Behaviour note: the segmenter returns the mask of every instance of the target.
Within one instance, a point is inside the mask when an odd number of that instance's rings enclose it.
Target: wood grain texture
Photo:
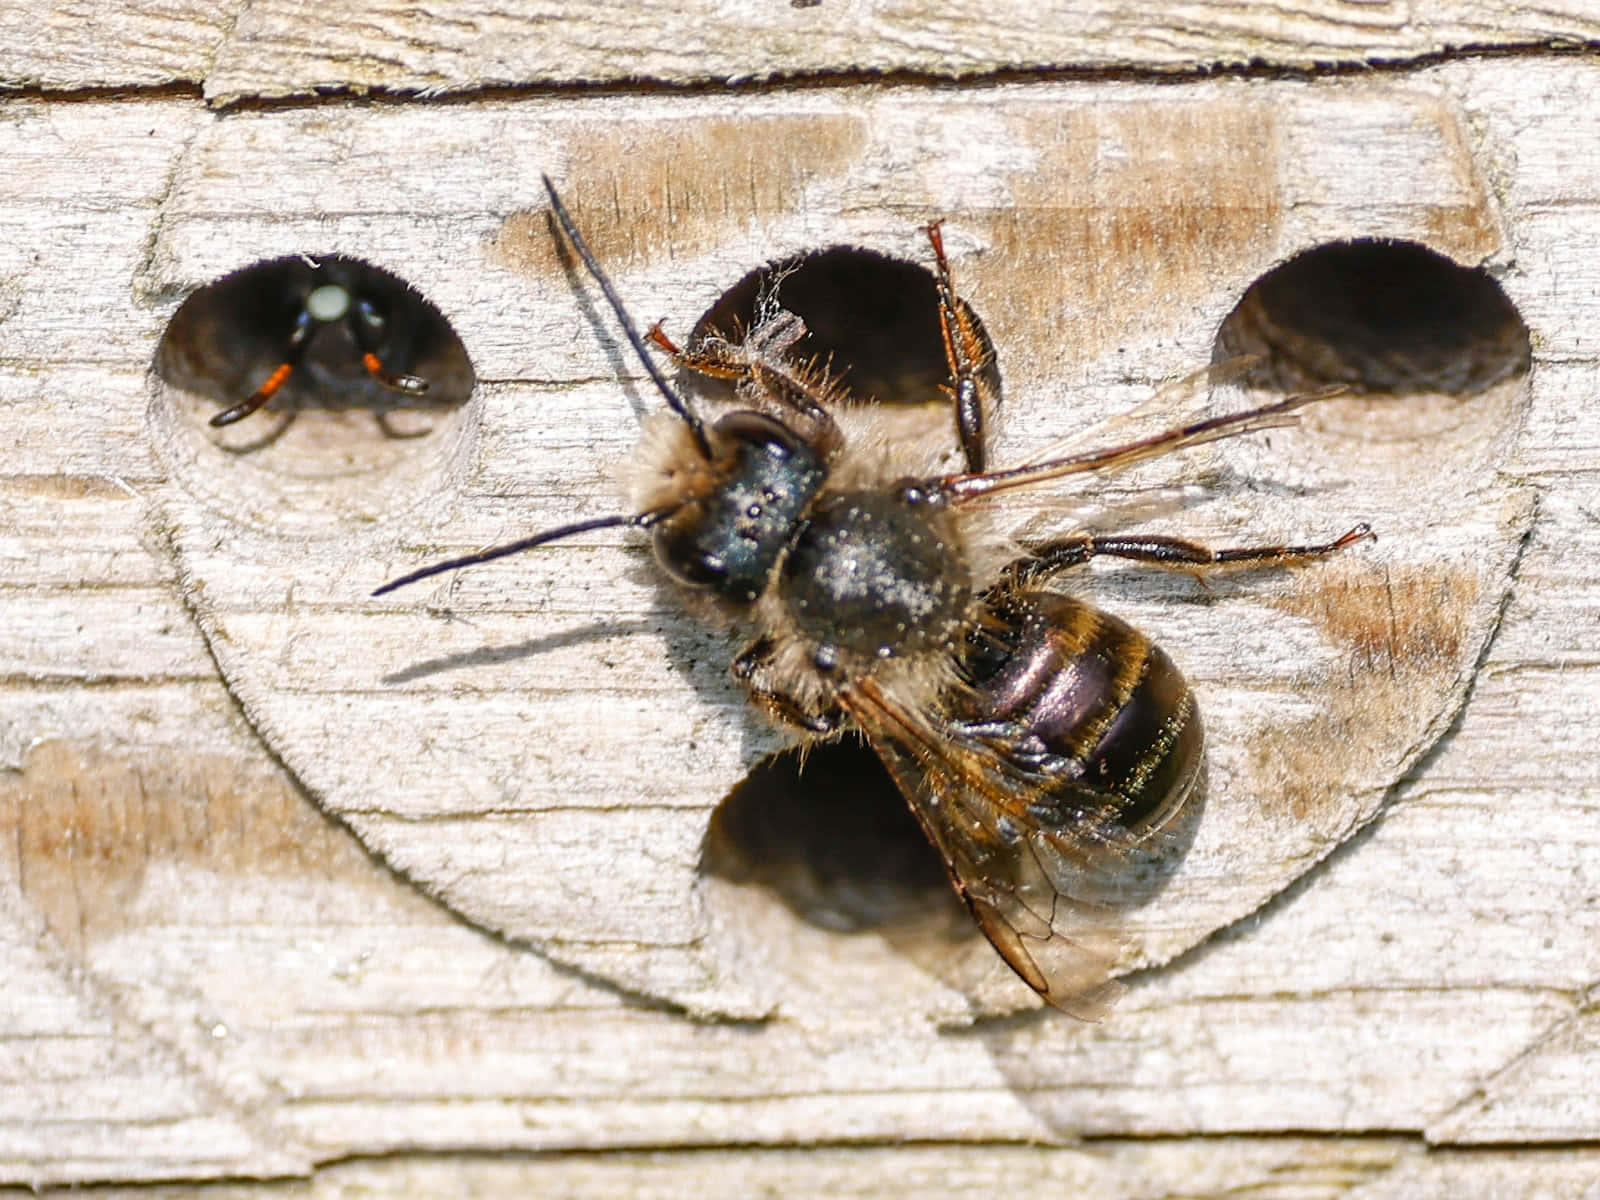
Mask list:
[[[610,335],[573,339],[573,316],[594,302],[558,268],[549,232],[523,213],[497,226],[482,207],[458,211],[435,180],[406,189],[406,219],[434,230],[425,245],[374,222],[367,250],[423,286],[458,323],[485,379],[479,405],[438,418],[431,438],[401,442],[305,416],[269,446],[244,425],[215,440],[202,421],[215,402],[160,389],[151,400],[154,439],[176,479],[159,501],[188,595],[230,685],[288,766],[379,855],[472,921],[639,994],[709,1015],[831,1021],[837,1009],[875,1012],[886,988],[911,1012],[947,1022],[1030,1002],[980,943],[948,979],[891,951],[849,992],[797,922],[705,877],[700,855],[712,809],[782,737],[751,716],[725,672],[737,642],[698,621],[615,536],[574,540],[509,568],[472,572],[372,604],[350,583],[615,507],[635,429],[617,413]],[[1139,400],[1143,424],[1173,425],[1245,400],[1140,391],[1207,359],[1226,308],[1268,264],[1353,231],[1427,239],[1474,262],[1498,249],[1498,221],[1439,94],[1392,89],[1368,99],[1350,141],[1317,141],[1330,101],[1319,93],[1265,106],[1254,87],[1224,83],[1170,101],[1152,88],[1106,88],[1057,97],[1031,87],[944,101],[934,115],[913,95],[752,104],[709,98],[636,111],[623,127],[572,120],[563,101],[481,110],[504,123],[492,168],[435,135],[450,177],[507,198],[561,161],[575,215],[632,303],[685,329],[752,265],[820,245],[865,244],[921,259],[921,213],[953,213],[946,240],[995,341],[1009,393],[995,461],[1019,463]],[[1194,586],[1155,573],[1105,572],[1104,603],[1161,638],[1202,691],[1215,796],[1188,860],[1131,929],[1125,967],[1159,964],[1258,906],[1367,820],[1403,770],[1448,723],[1494,619],[1531,510],[1531,496],[1497,474],[1525,387],[1515,380],[1410,431],[1366,401],[1334,402],[1299,430],[1143,468],[1097,492],[1048,491],[999,505],[992,519],[1007,535],[1045,539],[1081,527],[1182,532],[1218,544],[1329,539],[1363,518],[1385,529],[1386,549],[1256,585],[1219,582],[1204,605],[1171,605]],[[215,277],[245,254],[285,254],[283,212],[354,203],[359,180],[308,173],[262,214],[250,181],[288,149],[422,137],[416,114],[381,111],[330,132],[315,113],[229,121],[194,141],[152,255],[150,286],[169,290]],[[1377,162],[1395,189],[1380,216],[1323,187],[1360,157]],[[505,285],[493,331],[450,291],[490,279]],[[1459,485],[1444,493],[1402,468],[1421,440]],[[745,179],[767,182],[733,241],[717,237],[746,197]],[[805,170],[769,181],[763,155],[777,143]],[[931,422],[942,470],[954,464],[942,410]],[[530,346],[563,344],[569,361],[526,362]],[[326,249],[356,253],[352,230],[328,231]],[[1271,481],[1257,488],[1212,485],[1229,476]],[[416,737],[371,753],[408,725]],[[931,467],[906,456],[888,473]]]
[[[1593,327],[1600,176],[1591,156],[1600,70],[1573,58],[1451,64],[1393,82],[1193,84],[1155,97],[1135,84],[1056,84],[981,95],[659,97],[214,115],[199,100],[11,101],[0,137],[0,396],[11,435],[0,448],[0,602],[9,636],[0,647],[0,958],[0,1178],[25,1184],[290,1175],[365,1154],[304,1184],[216,1186],[218,1194],[779,1192],[910,1193],[971,1175],[1028,1189],[1367,1196],[1592,1194],[1596,1053],[1591,990],[1600,973],[1595,741],[1600,729]],[[848,239],[917,258],[917,221],[944,214],[963,280],[1017,381],[1006,449],[1021,456],[1199,362],[1241,287],[1294,250],[1337,235],[1406,236],[1495,271],[1534,332],[1535,372],[1488,422],[1378,449],[1347,423],[1222,460],[1230,478],[1329,488],[1318,445],[1348,445],[1335,498],[1288,519],[1314,530],[1358,493],[1396,526],[1373,562],[1452,564],[1477,579],[1515,568],[1486,652],[1460,678],[1467,705],[1370,823],[1274,900],[1136,986],[1101,1026],[1027,1015],[945,1032],[898,989],[927,973],[881,939],[809,928],[757,893],[734,894],[718,919],[752,912],[794,940],[775,975],[793,1009],[778,1020],[697,1022],[604,981],[681,933],[689,984],[722,971],[677,892],[617,894],[698,853],[679,804],[616,804],[628,847],[596,860],[589,827],[517,829],[517,794],[472,795],[450,880],[502,905],[463,920],[322,816],[239,714],[239,695],[304,774],[338,771],[351,796],[382,771],[401,779],[346,815],[415,825],[425,768],[405,761],[447,724],[463,693],[538,666],[551,704],[589,688],[594,722],[688,723],[651,761],[609,759],[619,797],[696,770],[709,803],[774,742],[721,681],[723,644],[678,644],[690,682],[636,683],[672,617],[638,558],[577,546],[550,576],[467,577],[437,600],[382,612],[353,602],[334,637],[317,606],[430,554],[523,531],[537,516],[603,500],[645,394],[539,240],[537,172],[557,173],[642,314],[683,327],[744,269],[791,250]],[[346,248],[418,284],[456,324],[484,380],[474,403],[401,450],[356,421],[309,419],[267,451],[226,457],[146,373],[162,330],[186,290],[257,257]],[[485,928],[524,918],[526,859],[564,836],[595,886],[556,895],[574,919],[595,906],[624,933],[613,961],[563,966]],[[1107,579],[1117,602],[1217,680],[1243,629],[1208,632],[1192,589]],[[1247,611],[1279,614],[1253,654],[1325,653],[1300,627],[1348,613],[1338,591],[1266,588]],[[521,699],[472,734],[512,748],[501,779],[566,768]],[[1283,500],[1232,487],[1195,511],[1209,537],[1284,518]],[[358,692],[345,673],[389,711],[381,740],[339,737]],[[811,148],[815,170],[756,171],[769,142]],[[970,1143],[912,1149],[714,1150],[880,1140]],[[1035,425],[1028,381],[1071,383],[1069,399]],[[982,159],[1036,138],[1003,194]],[[992,1143],[1084,1135],[1108,1144],[1047,1151]],[[1036,282],[1059,271],[1079,286],[1051,305]],[[631,603],[630,637],[590,631]],[[1542,1143],[1561,1149],[1468,1151],[1430,1146]],[[272,686],[300,697],[301,711],[262,703]],[[1188,233],[1165,244],[1151,211]]]
[[[1123,0],[1039,5],[1016,0],[930,4],[877,0],[822,0],[819,4],[700,0],[655,8],[624,0],[585,4],[580,12],[556,0],[508,5],[471,0],[432,5],[425,14],[399,3],[320,5],[313,21],[295,0],[223,4],[192,2],[112,6],[6,0],[0,7],[4,27],[25,32],[0,49],[0,82],[54,90],[197,83],[212,104],[344,90],[434,94],[531,84],[757,82],[794,76],[901,73],[956,79],[1008,71],[1135,69],[1184,74],[1253,64],[1297,69],[1393,63],[1464,50],[1593,44],[1600,36],[1600,19],[1584,0],[1503,7],[1461,1],[1417,7],[1396,0],[1288,6],[1250,0],[1209,0],[1188,6],[1138,5]]]
[[[1592,1195],[1600,1162],[1589,1150],[1426,1152],[1399,1139],[1364,1138],[1333,1142],[1293,1136],[1279,1139],[1218,1138],[1198,1162],[1194,1144],[1178,1141],[1102,1144],[1079,1148],[999,1147],[878,1147],[586,1154],[360,1161],[329,1167],[307,1181],[100,1189],[111,1200],[151,1195],[158,1200],[339,1200],[376,1195],[562,1196],[582,1200],[640,1196],[672,1200],[714,1193],[731,1197],[874,1197],[999,1189],[1014,1195],[1088,1194],[1130,1200],[1147,1197],[1248,1195],[1280,1200],[1401,1200],[1421,1196],[1456,1196],[1477,1200],[1535,1195],[1546,1200],[1581,1200]]]

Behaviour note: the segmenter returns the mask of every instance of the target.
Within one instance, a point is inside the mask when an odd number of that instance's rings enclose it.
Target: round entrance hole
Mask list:
[[[747,960],[784,977],[785,1004],[792,1013],[810,1012],[817,1004],[882,1006],[887,996],[908,996],[934,979],[945,989],[945,999],[914,1002],[953,1020],[1018,1012],[1037,1006],[1038,998],[990,942],[951,884],[945,865],[928,841],[911,808],[869,746],[857,735],[834,742],[781,752],[760,762],[714,812],[699,864],[721,928],[732,929],[735,943],[756,949]],[[1143,938],[1135,911],[1161,894],[1191,846],[1205,801],[1203,780],[1195,798],[1143,853],[1083,870],[1065,900],[1083,920],[1081,931],[1057,945],[1056,965],[1081,970],[1086,1014],[1106,973],[1141,965]]]
[[[1498,283],[1484,270],[1464,267],[1419,244],[1404,241],[1358,240],[1321,245],[1298,255],[1257,279],[1219,329],[1213,357],[1218,361],[1241,355],[1258,355],[1264,360],[1249,376],[1252,384],[1293,393],[1339,383],[1356,392],[1402,395],[1431,393],[1468,398],[1529,370],[1531,355],[1528,328]]]
[[[896,786],[871,749],[857,736],[779,753],[759,763],[716,809],[705,846],[701,870],[731,882],[764,886],[801,919],[820,928],[840,932],[938,927],[941,936],[976,931],[953,889],[943,865]]]
[[[439,310],[402,279],[361,259],[338,256],[296,256],[254,263],[192,293],[172,318],[157,350],[154,372],[165,384],[201,401],[189,415],[227,446],[240,450],[282,436],[298,417],[364,414],[367,433],[381,439],[402,440],[430,433],[439,415],[460,407],[470,396],[476,377],[463,345]]]
[[[366,523],[427,500],[464,445],[475,372],[464,347],[441,311],[402,279],[365,261],[343,256],[297,256],[259,262],[195,290],[174,313],[157,348],[151,375],[150,420],[154,442],[176,476],[210,507],[240,524],[303,530],[353,521]]]
[[[933,275],[926,267],[860,248],[836,246],[776,261],[751,271],[730,288],[697,322],[688,338],[691,352],[713,338],[739,345],[778,309],[801,318],[807,333],[785,352],[792,361],[816,363],[826,369],[850,399],[888,404],[950,403],[943,389],[951,380],[940,324],[937,286]],[[977,315],[963,299],[962,306],[983,348],[979,374],[995,404],[1000,400],[1000,378],[991,343]]]

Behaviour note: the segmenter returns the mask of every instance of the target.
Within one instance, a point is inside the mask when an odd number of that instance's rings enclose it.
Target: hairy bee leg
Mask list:
[[[213,416],[209,422],[212,427],[224,427],[242,420],[267,405],[288,380],[306,351],[317,323],[308,311],[302,309],[289,336],[283,359],[256,391],[244,401]]]
[[[677,346],[665,333],[659,321],[646,332],[646,339],[668,354],[679,367],[707,377],[742,383],[796,413],[811,424],[813,441],[828,455],[838,450],[843,444],[842,434],[829,411],[818,382],[784,356],[786,351],[807,333],[803,321],[795,315],[781,310],[772,320],[752,331],[746,342],[736,348],[719,340],[712,343],[717,349],[691,350]]]
[[[666,353],[678,367],[712,378],[734,380],[748,378],[750,371],[748,364],[732,360],[723,355],[702,351],[692,351],[679,346],[665,333],[661,322],[656,322],[645,333],[645,339]]]
[[[809,711],[788,694],[756,682],[755,675],[771,661],[774,647],[770,638],[761,638],[745,648],[732,662],[729,669],[732,677],[744,687],[751,698],[775,718],[819,735],[827,735],[838,731],[844,720],[844,714],[837,706],[818,712]]]
[[[371,300],[361,299],[343,319],[361,353],[363,367],[374,380],[387,389],[408,395],[419,396],[426,393],[429,386],[427,381],[417,376],[391,373],[380,358],[381,343],[378,333],[378,320]]]
[[[819,713],[808,713],[790,697],[781,693],[761,686],[751,686],[746,689],[752,700],[781,722],[794,725],[818,736],[826,736],[838,732],[842,726],[844,718],[841,711],[834,709]]]
[[[1227,566],[1296,565],[1331,555],[1361,541],[1376,539],[1369,524],[1361,523],[1330,542],[1306,545],[1283,545],[1214,549],[1188,540],[1157,536],[1102,536],[1079,535],[1034,548],[1032,557],[1016,566],[1012,579],[1018,587],[1036,582],[1095,557],[1119,557],[1163,567],[1191,570],[1198,567]]]
[[[957,431],[969,474],[982,474],[987,468],[987,447],[982,394],[977,373],[985,351],[955,291],[950,266],[942,243],[941,222],[935,221],[924,227],[934,255],[941,335],[950,377],[947,389],[952,397]]]

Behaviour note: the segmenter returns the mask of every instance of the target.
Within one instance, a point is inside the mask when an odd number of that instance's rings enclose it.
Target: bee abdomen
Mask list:
[[[1048,592],[1013,593],[991,607],[1004,651],[976,650],[968,665],[973,687],[956,718],[965,724],[1007,730],[1008,758],[1030,774],[1059,782],[1042,790],[1029,804],[1029,815],[1044,828],[1062,827],[1093,819],[1110,822],[1135,835],[1162,827],[1185,802],[1201,770],[1202,736],[1198,712],[1188,684],[1166,653],[1129,624],[1072,598]]]

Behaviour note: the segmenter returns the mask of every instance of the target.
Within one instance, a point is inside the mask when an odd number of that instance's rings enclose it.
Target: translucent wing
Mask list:
[[[1095,819],[1088,805],[1084,817],[1066,827],[1047,828],[1029,815],[1030,801],[1048,786],[985,743],[896,703],[869,680],[843,696],[841,703],[865,733],[944,860],[953,883],[992,944],[1019,976],[1053,1006],[1080,1018],[1096,1019],[1122,988],[1110,978],[1123,945],[1118,910],[1101,898],[1116,890],[1107,886],[1152,848],[1113,822]]]
[[[1197,418],[1206,402],[1217,389],[1234,385],[1247,386],[1252,373],[1262,362],[1260,356],[1240,355],[1214,362],[1182,376],[1157,383],[1150,394],[1126,410],[1110,414],[1085,425],[1071,434],[1050,444],[1033,457],[1041,459],[1063,457],[1095,444],[1112,444],[1137,438]]]
[[[1197,418],[1216,389],[1245,384],[1262,359],[1255,356],[1241,355],[1207,365],[1187,375],[1158,384],[1150,394],[1128,409],[1092,421],[1029,456],[1040,461],[1068,457],[1091,447],[1131,442]],[[1059,528],[1065,521],[1076,526],[1121,525],[1154,518],[1183,503],[1182,485],[1152,485],[1141,487],[1136,500],[1122,499],[1114,515],[1108,511],[1105,495],[1074,501],[1079,494],[1068,488],[1043,497],[1034,489],[999,494],[991,504],[1011,515],[1013,536],[1024,537],[1040,524]]]

